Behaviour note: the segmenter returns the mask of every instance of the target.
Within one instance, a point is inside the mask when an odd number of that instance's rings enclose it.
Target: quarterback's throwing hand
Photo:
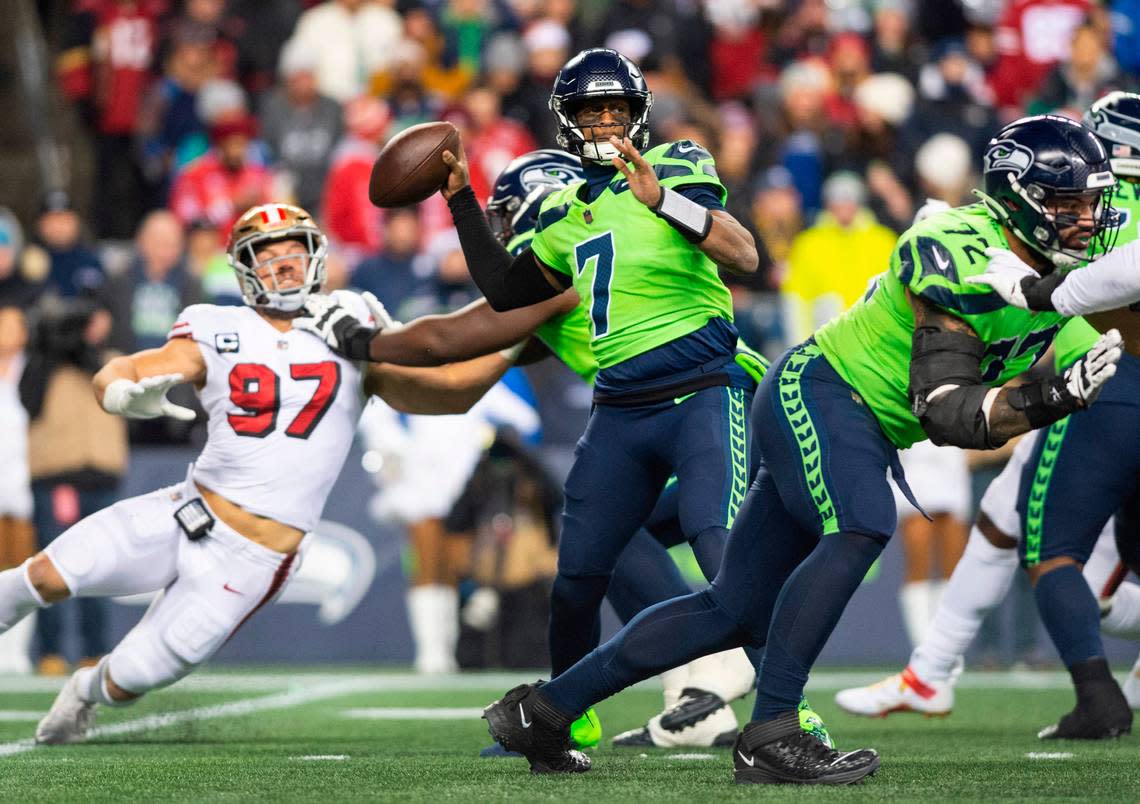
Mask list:
[[[132,419],[148,419],[167,416],[183,421],[193,421],[197,416],[193,410],[169,401],[165,394],[174,386],[184,382],[184,375],[176,373],[146,377],[136,382],[125,378],[113,381],[105,388],[102,405],[108,413]]]
[[[653,169],[628,138],[622,139],[610,136],[609,142],[620,151],[624,158],[616,157],[612,160],[613,166],[625,176],[634,195],[640,202],[652,209],[657,207],[662,197],[662,190],[658,179]]]
[[[965,277],[966,283],[989,286],[1008,304],[1022,309],[1038,311],[1049,311],[1054,309],[1049,297],[1051,292],[1063,277],[1057,272],[1043,277],[1010,250],[992,247],[984,251],[990,259],[985,272],[976,276]]]
[[[292,328],[308,332],[322,339],[336,353],[348,359],[364,361],[369,360],[369,345],[373,337],[382,330],[395,325],[386,310],[376,297],[369,292],[362,295],[375,322],[374,328],[363,324],[350,312],[329,296],[323,295],[310,295],[303,306],[303,315],[293,318]]]
[[[1083,407],[1087,407],[1093,403],[1104,385],[1115,373],[1123,352],[1122,338],[1118,330],[1110,329],[1102,335],[1086,353],[1063,373],[1066,391],[1082,402]]]

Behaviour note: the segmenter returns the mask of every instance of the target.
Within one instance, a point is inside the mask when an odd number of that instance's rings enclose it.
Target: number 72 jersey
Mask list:
[[[983,273],[989,261],[984,252],[989,247],[1009,248],[1004,232],[979,203],[935,214],[903,233],[895,247],[889,267],[864,299],[817,331],[815,338],[831,365],[873,411],[885,435],[900,449],[927,438],[911,410],[908,394],[910,357],[915,323],[908,293],[965,321],[985,346],[980,365],[982,382],[998,387],[1030,367],[1042,356],[1067,318],[1052,312],[1032,312],[1009,306],[988,287],[966,283],[964,278]]]
[[[249,511],[308,532],[315,527],[329,493],[347,455],[364,402],[360,365],[335,355],[322,340],[302,331],[279,332],[250,307],[202,305],[186,307],[168,336],[196,341],[207,366],[206,383],[197,393],[208,416],[208,440],[194,467],[193,480]],[[349,306],[348,297],[339,301]]]

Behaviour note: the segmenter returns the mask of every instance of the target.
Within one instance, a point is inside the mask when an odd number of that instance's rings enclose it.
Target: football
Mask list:
[[[369,184],[369,198],[375,206],[383,208],[399,207],[421,202],[440,189],[447,180],[449,169],[440,156],[444,150],[457,151],[460,141],[459,134],[455,126],[447,122],[433,122],[413,126],[401,132],[385,145],[373,166]]]

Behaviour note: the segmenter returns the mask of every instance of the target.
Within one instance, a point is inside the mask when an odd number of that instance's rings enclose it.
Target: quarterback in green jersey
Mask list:
[[[753,407],[756,477],[732,529],[720,572],[709,590],[649,608],[585,659],[546,684],[514,689],[484,712],[497,738],[536,761],[558,766],[567,750],[560,736],[563,721],[661,667],[734,644],[764,648],[752,721],[744,728],[732,754],[737,782],[851,783],[877,770],[880,757],[872,750],[833,752],[800,731],[794,710],[811,668],[851,596],[896,528],[896,514],[887,474],[892,472],[905,492],[896,449],[924,437],[965,447],[992,448],[1018,434],[1050,424],[1088,406],[1112,375],[1121,356],[1119,333],[1106,333],[1059,378],[1016,386],[1004,384],[1045,349],[1062,317],[1008,309],[1001,297],[963,283],[964,277],[983,272],[988,246],[1010,247],[1043,268],[1077,263],[1106,238],[1115,220],[1106,199],[1115,184],[1104,146],[1089,129],[1063,117],[1043,116],[1016,121],[999,132],[986,149],[983,205],[933,216],[901,236],[889,269],[866,299],[786,354],[764,376]]]

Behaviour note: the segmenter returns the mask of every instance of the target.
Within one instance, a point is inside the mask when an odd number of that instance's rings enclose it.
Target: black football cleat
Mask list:
[[[773,720],[749,723],[739,735],[733,753],[735,782],[743,784],[850,784],[858,782],[875,772],[880,764],[879,754],[872,749],[841,752],[828,747],[815,736],[801,729],[798,713],[793,711]]]
[[[569,727],[574,718],[559,711],[540,694],[538,684],[526,684],[514,688],[483,710],[483,718],[487,720],[490,734],[505,750],[520,753],[529,761],[531,770],[534,774],[579,773],[590,770],[590,760],[584,753],[570,748]]]
[[[1132,710],[1120,687],[1112,676],[1106,660],[1098,657],[1075,665],[1069,669],[1074,681],[1077,700],[1075,708],[1056,723],[1037,732],[1039,739],[1077,739],[1088,740],[1113,739],[1130,733],[1133,719]]]

